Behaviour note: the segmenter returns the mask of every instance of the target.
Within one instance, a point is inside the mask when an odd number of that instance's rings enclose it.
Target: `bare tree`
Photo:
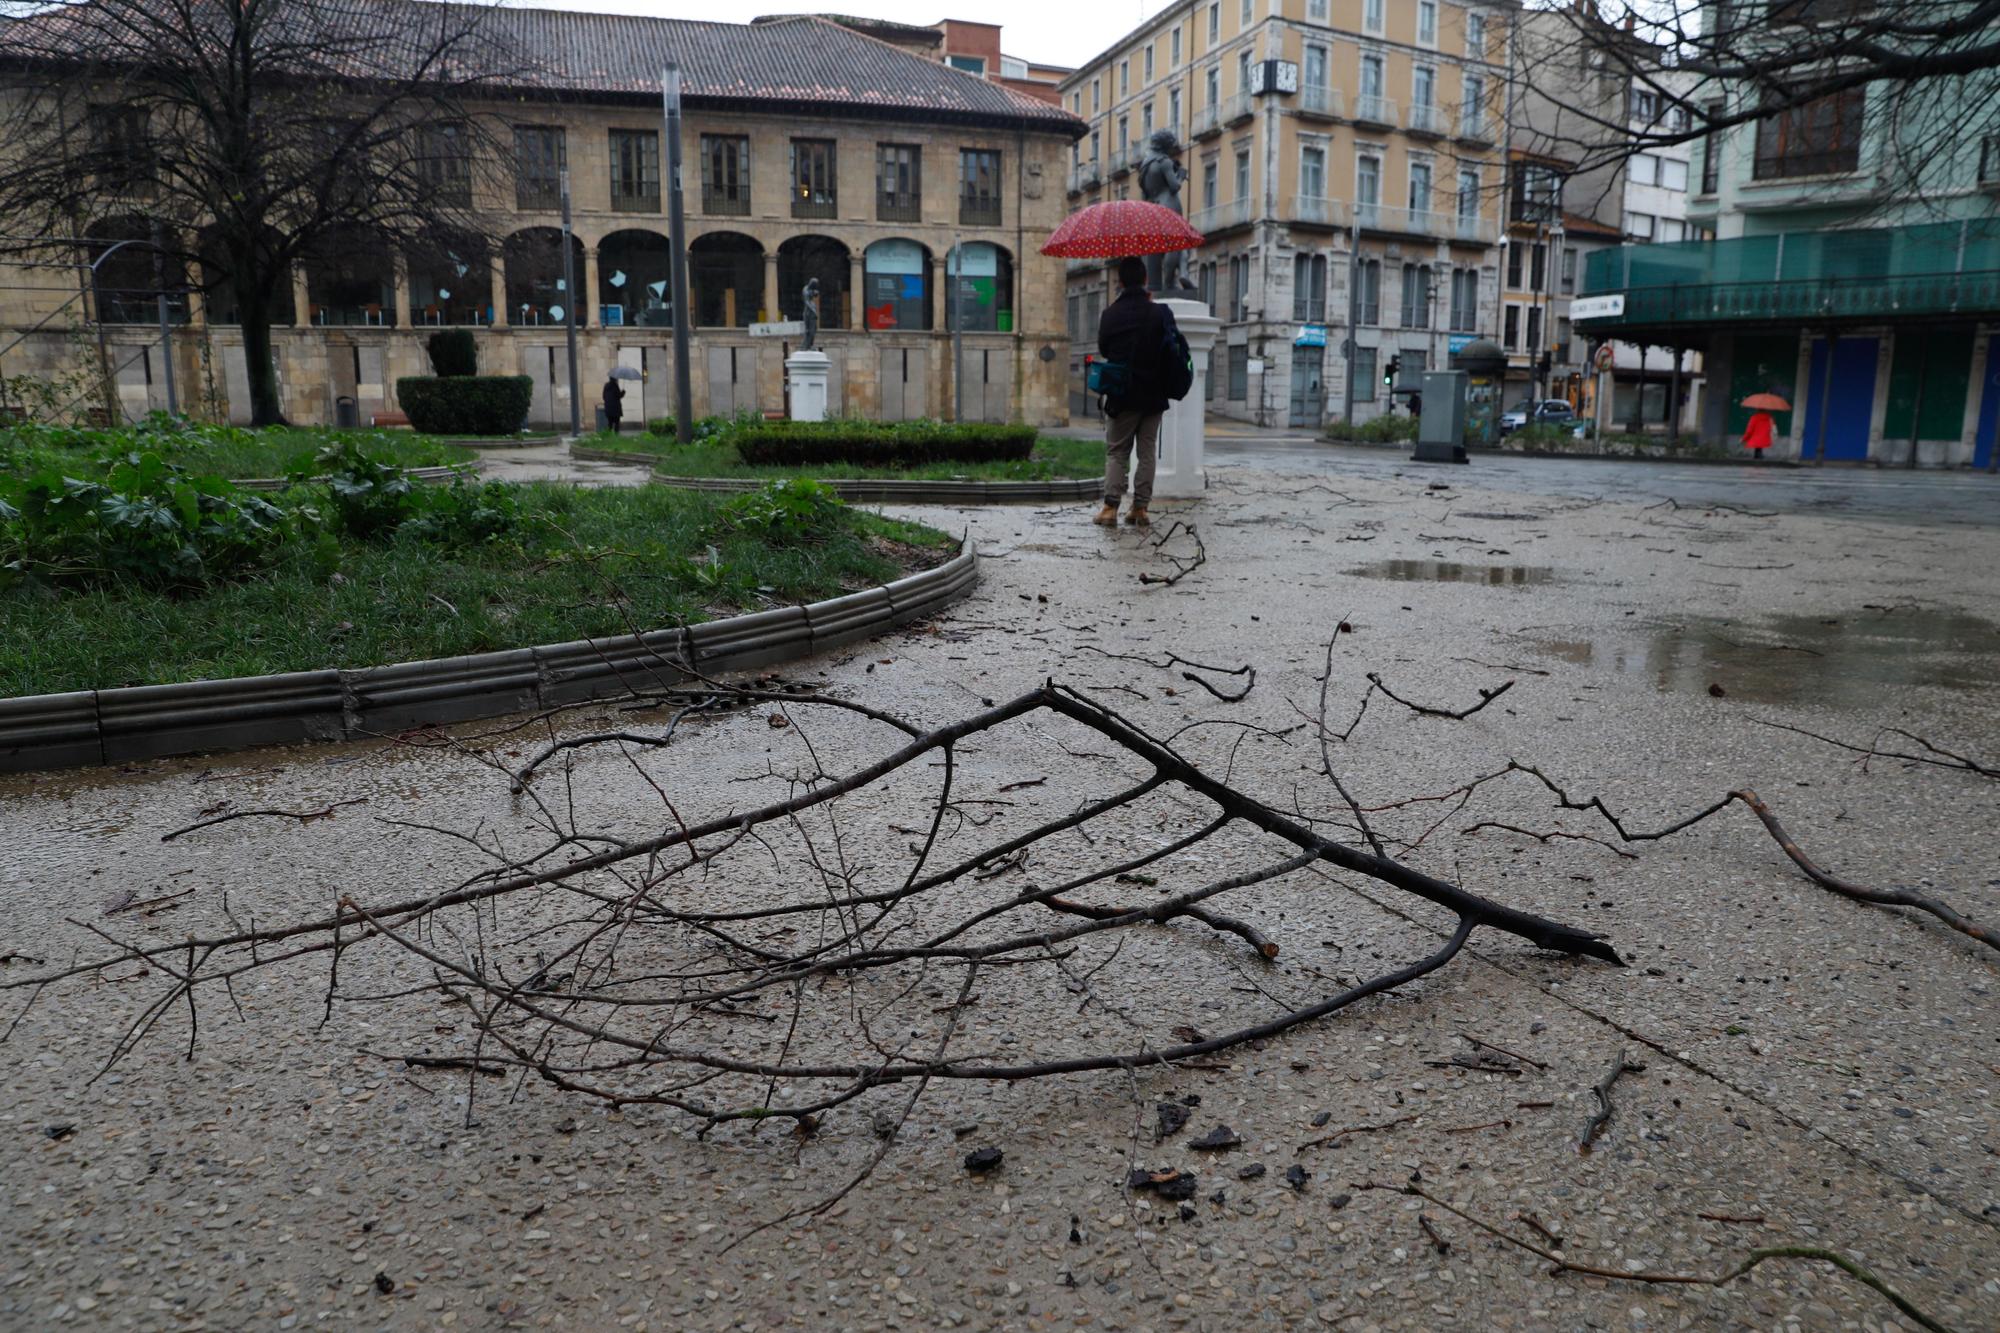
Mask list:
[[[157,241],[170,288],[180,272],[205,292],[232,297],[241,322],[254,425],[283,421],[272,352],[271,324],[290,307],[293,266],[320,256],[361,253],[379,256],[481,233],[476,175],[499,158],[483,148],[488,132],[472,106],[482,89],[522,81],[526,65],[489,26],[487,6],[358,0],[88,0],[38,10],[0,26],[0,211],[9,232],[50,238]],[[140,236],[123,236],[136,215],[148,222]]]
[[[1606,174],[1634,154],[1699,140],[1742,125],[1755,135],[1755,153],[1826,159],[1825,174],[1853,168],[1841,159],[1858,147],[1864,110],[1883,145],[1876,194],[1902,204],[1972,175],[1968,168],[2000,124],[2000,0],[1959,3],[1942,0],[1671,0],[1603,8],[1592,0],[1571,0],[1520,14],[1511,67],[1521,105],[1515,147],[1570,162],[1573,178]]]

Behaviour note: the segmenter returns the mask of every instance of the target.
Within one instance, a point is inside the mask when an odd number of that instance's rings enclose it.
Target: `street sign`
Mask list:
[[[752,323],[747,330],[751,337],[777,338],[804,336],[804,321],[772,322]]]
[[[1322,347],[1326,346],[1327,329],[1325,325],[1307,323],[1299,326],[1294,339],[1294,346],[1305,347]]]
[[[1458,353],[1477,339],[1477,334],[1464,333],[1448,335],[1448,353],[1454,355]]]
[[[1604,295],[1573,298],[1570,304],[1569,314],[1572,321],[1622,317],[1625,312],[1625,294],[1621,292]]]

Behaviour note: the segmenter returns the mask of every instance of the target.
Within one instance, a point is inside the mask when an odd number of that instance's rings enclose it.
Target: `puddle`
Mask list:
[[[1384,560],[1343,571],[1350,576],[1408,582],[1444,582],[1486,584],[1492,586],[1520,586],[1553,582],[1554,573],[1551,567],[1485,565],[1467,564],[1429,559]]]
[[[1901,609],[1889,612],[1867,610],[1834,616],[1780,615],[1751,620],[1694,619],[1650,627],[1645,641],[1536,640],[1531,647],[1542,655],[1622,676],[1645,677],[1660,692],[1706,694],[1713,683],[1730,699],[1765,705],[1815,704],[1875,712],[1893,690],[1918,686],[1958,691],[1988,689],[2000,683],[2000,627],[1980,617],[1952,611]]]

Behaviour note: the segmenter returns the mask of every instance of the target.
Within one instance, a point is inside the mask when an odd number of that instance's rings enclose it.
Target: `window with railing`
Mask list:
[[[1562,252],[1559,280],[1560,292],[1566,295],[1573,294],[1576,290],[1578,251],[1573,247],[1565,247]]]
[[[1405,263],[1402,270],[1402,327],[1410,329],[1427,329],[1430,325],[1430,308],[1432,296],[1432,266]]]
[[[420,173],[426,187],[438,201],[449,206],[469,207],[471,202],[471,155],[468,128],[461,122],[447,121],[424,127],[420,134]]]
[[[560,208],[561,176],[566,166],[566,143],[564,130],[560,127],[538,126],[517,126],[515,130],[515,171],[517,208],[523,210],[554,210]]]
[[[1001,221],[1001,152],[989,149],[962,149],[960,153],[960,201],[959,220],[962,224],[998,226]]]
[[[2000,184],[2000,132],[1981,137],[1976,181],[1982,185]]]
[[[1218,177],[1218,163],[1212,159],[1205,162],[1202,169],[1202,206],[1204,210],[1212,210],[1217,205]]]
[[[1865,104],[1865,90],[1854,88],[1764,116],[1757,122],[1753,171],[1754,179],[1763,180],[1854,172],[1858,169]]]
[[[1294,257],[1293,316],[1295,321],[1318,323],[1326,318],[1327,257],[1320,254],[1299,254]]]
[[[1551,165],[1536,163],[1515,163],[1510,176],[1510,219],[1519,222],[1553,222],[1560,216],[1563,182],[1561,173]]]
[[[1380,323],[1380,302],[1381,260],[1367,259],[1357,262],[1354,273],[1355,291],[1354,303],[1356,323],[1370,325]]]
[[[1376,382],[1377,348],[1355,346],[1352,350],[1352,367],[1350,378],[1353,399],[1357,402],[1371,402],[1375,400],[1377,391]]]
[[[1451,277],[1450,318],[1449,329],[1453,332],[1474,332],[1477,327],[1478,272],[1477,268],[1454,268]]]
[[[703,212],[710,215],[747,216],[750,212],[750,179],[748,167],[749,140],[747,136],[703,134],[701,138]]]
[[[1702,138],[1702,166],[1700,182],[1701,193],[1706,195],[1715,193],[1719,187],[1720,149],[1719,132],[1711,127]],[[1724,114],[1725,103],[1713,100],[1705,109],[1705,117],[1711,122]]]
[[[921,221],[921,152],[919,144],[880,143],[877,154],[878,220],[912,222]]]
[[[1231,321],[1241,321],[1246,318],[1249,283],[1249,258],[1245,256],[1233,256],[1229,262],[1229,282],[1230,288],[1229,317]]]
[[[610,203],[614,211],[637,212],[660,212],[659,132],[654,130],[611,129],[609,133]]]
[[[791,144],[792,216],[799,218],[834,218],[837,210],[836,141],[824,139],[792,139]]]
[[[1521,306],[1510,304],[1504,308],[1503,323],[1503,348],[1508,351],[1519,351],[1521,347],[1521,333],[1520,326]]]

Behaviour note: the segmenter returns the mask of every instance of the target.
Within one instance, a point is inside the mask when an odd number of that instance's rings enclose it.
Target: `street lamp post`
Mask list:
[[[679,66],[670,62],[663,71],[662,82],[669,179],[670,274],[675,365],[675,409],[676,435],[679,443],[691,443],[693,432],[687,303],[688,292],[682,176],[681,125],[681,84]]]
[[[565,302],[564,306],[572,438],[581,436],[581,411],[579,377],[577,362],[577,308],[578,296],[574,271],[570,183],[569,173],[566,167],[559,174],[560,191]]]

